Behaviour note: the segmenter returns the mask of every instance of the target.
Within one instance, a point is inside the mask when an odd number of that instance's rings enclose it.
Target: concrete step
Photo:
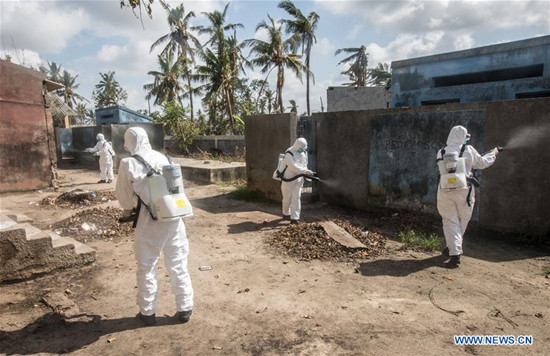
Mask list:
[[[95,261],[95,250],[69,237],[61,236],[51,230],[41,230],[28,222],[18,223],[11,219],[3,211],[0,218],[0,256],[4,257],[6,263],[0,264],[0,282],[9,280],[26,279],[35,274],[47,273],[57,269],[77,266],[87,264]],[[26,221],[25,216],[9,214],[16,219]]]

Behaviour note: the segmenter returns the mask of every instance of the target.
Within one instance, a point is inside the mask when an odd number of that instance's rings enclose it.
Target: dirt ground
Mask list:
[[[95,264],[59,271],[26,281],[0,285],[0,354],[9,354],[174,355],[386,355],[393,354],[416,355],[467,354],[482,355],[527,354],[550,355],[550,280],[547,275],[550,264],[550,252],[512,242],[497,234],[487,234],[475,229],[467,233],[461,268],[454,270],[443,269],[441,254],[404,250],[397,238],[398,224],[392,217],[334,208],[321,203],[304,203],[302,214],[306,221],[335,217],[361,222],[373,231],[384,232],[388,237],[383,254],[350,261],[322,260],[302,260],[269,243],[271,237],[289,224],[279,218],[279,206],[233,200],[228,197],[231,185],[194,185],[185,188],[195,208],[195,216],[185,220],[190,243],[189,268],[195,292],[195,307],[190,323],[180,324],[174,319],[175,307],[166,271],[162,262],[159,267],[160,285],[156,327],[144,327],[137,319],[135,265],[131,235],[93,239],[86,243],[97,251]],[[115,185],[97,184],[98,172],[73,169],[60,170],[61,190],[1,195],[2,208],[24,213],[43,226],[51,225],[90,207],[46,208],[35,204],[46,197],[77,188],[111,192]],[[452,335],[533,335],[533,346],[460,346],[454,344]],[[87,318],[63,319],[42,301],[45,294],[60,292],[75,303]],[[117,206],[116,202],[106,199],[98,207]],[[213,266],[211,271],[198,270],[203,265]]]

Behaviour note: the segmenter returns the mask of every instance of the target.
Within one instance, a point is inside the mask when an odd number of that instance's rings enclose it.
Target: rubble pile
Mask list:
[[[68,208],[72,209],[76,209],[84,207],[92,206],[111,201],[115,201],[116,197],[114,191],[84,191],[80,189],[76,189],[71,191],[63,193],[58,196],[48,196],[44,198],[36,205],[47,208],[56,209],[60,208],[64,209]]]
[[[323,260],[352,261],[382,254],[386,249],[386,237],[378,233],[371,231],[367,231],[364,227],[351,224],[349,221],[341,219],[334,219],[333,222],[344,229],[355,238],[368,247],[364,248],[347,248],[329,237],[321,225],[317,223],[306,223],[295,225],[290,225],[283,229],[276,232],[267,238],[269,243],[274,246],[283,250],[283,254],[298,258],[306,261],[316,259]]]
[[[51,225],[48,228],[62,236],[68,236],[83,243],[100,239],[109,239],[132,235],[134,230],[131,223],[120,224],[118,221],[122,214],[122,210],[117,208],[109,207],[107,208],[95,208],[82,211],[71,217]]]

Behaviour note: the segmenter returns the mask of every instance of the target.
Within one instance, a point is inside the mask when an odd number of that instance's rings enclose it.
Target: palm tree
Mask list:
[[[209,49],[205,49],[201,54],[203,64],[198,67],[196,77],[198,81],[204,83],[200,88],[205,94],[203,101],[208,104],[211,109],[211,115],[214,114],[214,117],[218,106],[218,99],[224,104],[229,120],[230,125],[234,126],[234,100],[232,97],[233,89],[236,83],[237,78],[230,69],[230,65],[227,56],[218,56]]]
[[[300,80],[303,71],[308,70],[300,61],[301,56],[291,52],[299,40],[299,35],[294,35],[283,41],[282,34],[282,25],[281,21],[275,22],[268,14],[269,24],[263,19],[256,27],[256,31],[265,29],[268,33],[268,42],[257,39],[250,39],[245,41],[245,44],[251,47],[250,54],[256,54],[256,58],[250,60],[253,65],[261,67],[260,72],[267,73],[266,80],[273,69],[277,68],[277,93],[276,98],[277,102],[276,111],[283,113],[284,111],[282,92],[284,85],[284,71],[285,67],[293,71]]]
[[[191,68],[194,63],[194,55],[195,49],[201,47],[199,40],[192,34],[189,25],[191,18],[195,17],[195,13],[191,11],[186,14],[183,3],[173,9],[166,2],[160,2],[167,13],[167,18],[170,28],[170,32],[156,40],[151,47],[150,53],[157,47],[165,43],[167,43],[160,55],[165,55],[169,52],[176,53],[176,60],[180,62],[181,70],[181,75],[187,82],[186,89],[187,89],[185,97],[189,97],[190,103],[191,119],[194,119],[194,113],[193,96],[194,92],[191,84],[192,76]]]
[[[80,95],[74,91],[80,86],[76,82],[78,75],[73,77],[70,73],[64,70],[61,78],[60,83],[64,85],[64,88],[59,91],[58,94],[64,97],[64,102],[71,108],[73,108],[73,104],[77,105],[76,99],[83,101],[88,101],[87,99]]]
[[[76,111],[78,115],[76,119],[76,124],[79,125],[91,125],[94,123],[95,119],[93,110],[87,108],[85,104],[81,103],[77,103],[76,106],[75,111]]]
[[[114,77],[115,73],[114,71],[110,71],[106,73],[99,73],[101,79],[99,83],[95,85],[95,89],[92,95],[96,103],[96,108],[101,108],[114,105],[118,105],[124,103],[127,99],[127,92],[122,88],[118,82]]]
[[[320,18],[316,12],[311,12],[307,17],[289,0],[284,0],[279,3],[278,7],[283,9],[294,18],[291,20],[282,20],[286,25],[286,32],[293,34],[299,34],[301,38],[302,50],[302,55],[305,53],[306,80],[306,93],[307,115],[310,116],[310,78],[311,68],[310,64],[311,56],[311,51],[313,44],[317,42],[315,34]]]
[[[351,82],[343,85],[356,86],[366,86],[368,77],[368,53],[366,53],[366,48],[363,44],[360,48],[345,48],[339,49],[335,52],[335,56],[341,53],[351,54],[339,62],[338,65],[346,63],[353,62],[347,70],[342,72],[341,74],[345,74],[349,76]]]
[[[391,78],[392,74],[388,64],[386,63],[378,63],[378,66],[369,70],[369,84],[376,86],[383,86],[387,88],[391,88]]]
[[[200,82],[205,83],[200,87],[205,93],[204,101],[209,106],[211,118],[216,116],[216,112],[220,106],[225,110],[228,116],[230,126],[234,129],[236,112],[235,107],[234,88],[240,85],[238,76],[241,71],[245,72],[243,63],[247,63],[241,52],[243,46],[238,43],[236,36],[236,29],[245,27],[241,24],[226,23],[227,12],[229,4],[227,4],[222,12],[216,10],[212,12],[203,12],[210,23],[209,27],[201,26],[193,28],[199,31],[199,34],[207,35],[210,37],[203,46],[210,45],[213,49],[204,49],[200,54],[203,64],[197,68],[197,73],[196,77]],[[234,36],[226,38],[225,31],[234,30]]]
[[[52,61],[48,61],[47,63],[48,67],[42,66],[39,67],[40,72],[41,72],[46,75],[47,79],[56,82],[60,82],[62,77],[61,76],[61,69],[62,65],[58,65],[57,63]]]
[[[225,31],[234,30],[238,28],[245,28],[241,23],[233,24],[232,23],[226,24],[226,17],[228,9],[229,3],[227,3],[222,13],[221,11],[215,10],[212,12],[204,12],[201,14],[205,15],[210,23],[210,27],[199,26],[192,28],[199,31],[199,34],[206,34],[210,36],[209,40],[203,45],[205,46],[210,45],[216,47],[219,55],[222,51],[225,44]]]
[[[144,90],[148,91],[147,98],[155,97],[154,104],[157,105],[161,105],[167,102],[174,102],[177,98],[179,101],[179,93],[182,89],[179,79],[182,72],[181,66],[181,62],[174,60],[172,52],[164,52],[164,54],[158,55],[158,63],[161,71],[149,71],[148,74],[154,76],[154,82],[143,86]]]
[[[295,100],[294,99],[290,99],[292,100],[289,100],[290,106],[288,107],[290,110],[290,112],[297,113],[298,106]]]

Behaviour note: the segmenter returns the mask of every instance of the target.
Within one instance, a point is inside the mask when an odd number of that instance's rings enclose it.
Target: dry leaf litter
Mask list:
[[[370,256],[378,256],[386,251],[386,237],[376,232],[368,231],[362,226],[353,224],[346,220],[340,219],[333,219],[332,221],[344,229],[355,238],[368,247],[364,248],[348,248],[340,244],[328,236],[322,226],[317,223],[305,223],[289,226],[272,234],[268,238],[268,242],[272,245],[282,250],[283,254],[303,260],[307,261],[315,259],[322,260],[351,261],[368,258]]]

